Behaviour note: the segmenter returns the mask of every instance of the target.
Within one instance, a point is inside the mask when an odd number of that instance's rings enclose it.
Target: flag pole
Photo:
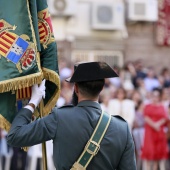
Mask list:
[[[43,170],[47,170],[47,159],[46,146],[46,142],[43,142],[42,145],[42,154],[43,166]],[[43,115],[43,112],[44,104],[42,99],[39,106],[40,106],[40,116],[42,119]]]

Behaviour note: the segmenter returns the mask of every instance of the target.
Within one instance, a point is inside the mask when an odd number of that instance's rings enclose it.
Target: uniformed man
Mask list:
[[[86,147],[89,140],[100,118],[102,111],[99,103],[98,102],[99,95],[105,83],[104,78],[117,77],[117,75],[105,62],[89,62],[87,63],[80,63],[75,65],[74,72],[71,78],[67,79],[67,81],[74,84],[74,105],[65,106],[60,108],[54,108],[51,114],[45,117],[30,123],[32,115],[32,113],[37,106],[44,95],[45,91],[44,81],[40,86],[34,84],[31,99],[27,106],[19,111],[13,122],[7,138],[8,144],[17,147],[30,146],[41,143],[48,140],[53,140],[53,158],[55,166],[57,170],[83,169],[92,170],[136,170],[135,156],[134,151],[134,144],[128,126],[127,122],[120,117],[112,117],[105,134],[103,136],[100,144],[94,141],[90,140],[91,148],[95,148],[95,151]],[[81,159],[78,159],[84,150],[86,155]],[[94,158],[89,160],[90,155]],[[88,166],[84,167],[87,162],[88,160]],[[101,137],[99,132],[97,135]],[[76,165],[72,168],[73,164]]]

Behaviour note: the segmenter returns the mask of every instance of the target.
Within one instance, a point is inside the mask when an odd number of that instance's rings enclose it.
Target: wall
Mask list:
[[[124,47],[125,55],[125,61],[140,59],[143,59],[145,65],[148,66],[155,66],[157,69],[157,71],[164,67],[169,67],[170,63],[170,47],[163,47],[156,45],[155,36],[155,29],[156,25],[152,23],[138,22],[139,23],[134,23],[128,24],[128,28],[127,26],[128,32],[128,37],[125,41]]]

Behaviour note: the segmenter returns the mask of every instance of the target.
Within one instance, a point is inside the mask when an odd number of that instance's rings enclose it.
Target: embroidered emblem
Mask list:
[[[27,49],[29,45],[27,42],[19,37],[18,36],[15,40],[15,41],[12,45],[8,52],[8,55],[6,57],[15,64],[17,64],[20,60],[24,54]]]
[[[39,31],[40,39],[40,43],[44,46],[42,47],[47,48],[48,44],[49,44],[55,41],[53,33],[52,25],[50,15],[48,10],[47,8],[43,10],[38,13],[38,17],[39,21],[38,22]]]
[[[10,61],[15,64],[21,74],[22,72],[22,70],[26,70],[33,65],[33,64],[35,60],[35,54],[34,45],[32,42],[26,41],[30,39],[29,38],[26,34],[19,36],[16,34],[12,32],[9,31],[11,30],[15,31],[17,27],[15,25],[13,26],[3,20],[0,20],[0,55],[4,57],[9,61]]]

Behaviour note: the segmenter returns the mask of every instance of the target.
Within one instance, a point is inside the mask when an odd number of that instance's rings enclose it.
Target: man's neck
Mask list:
[[[82,101],[89,101],[98,102],[98,97],[94,98],[83,97],[79,97],[78,99],[78,103]]]

